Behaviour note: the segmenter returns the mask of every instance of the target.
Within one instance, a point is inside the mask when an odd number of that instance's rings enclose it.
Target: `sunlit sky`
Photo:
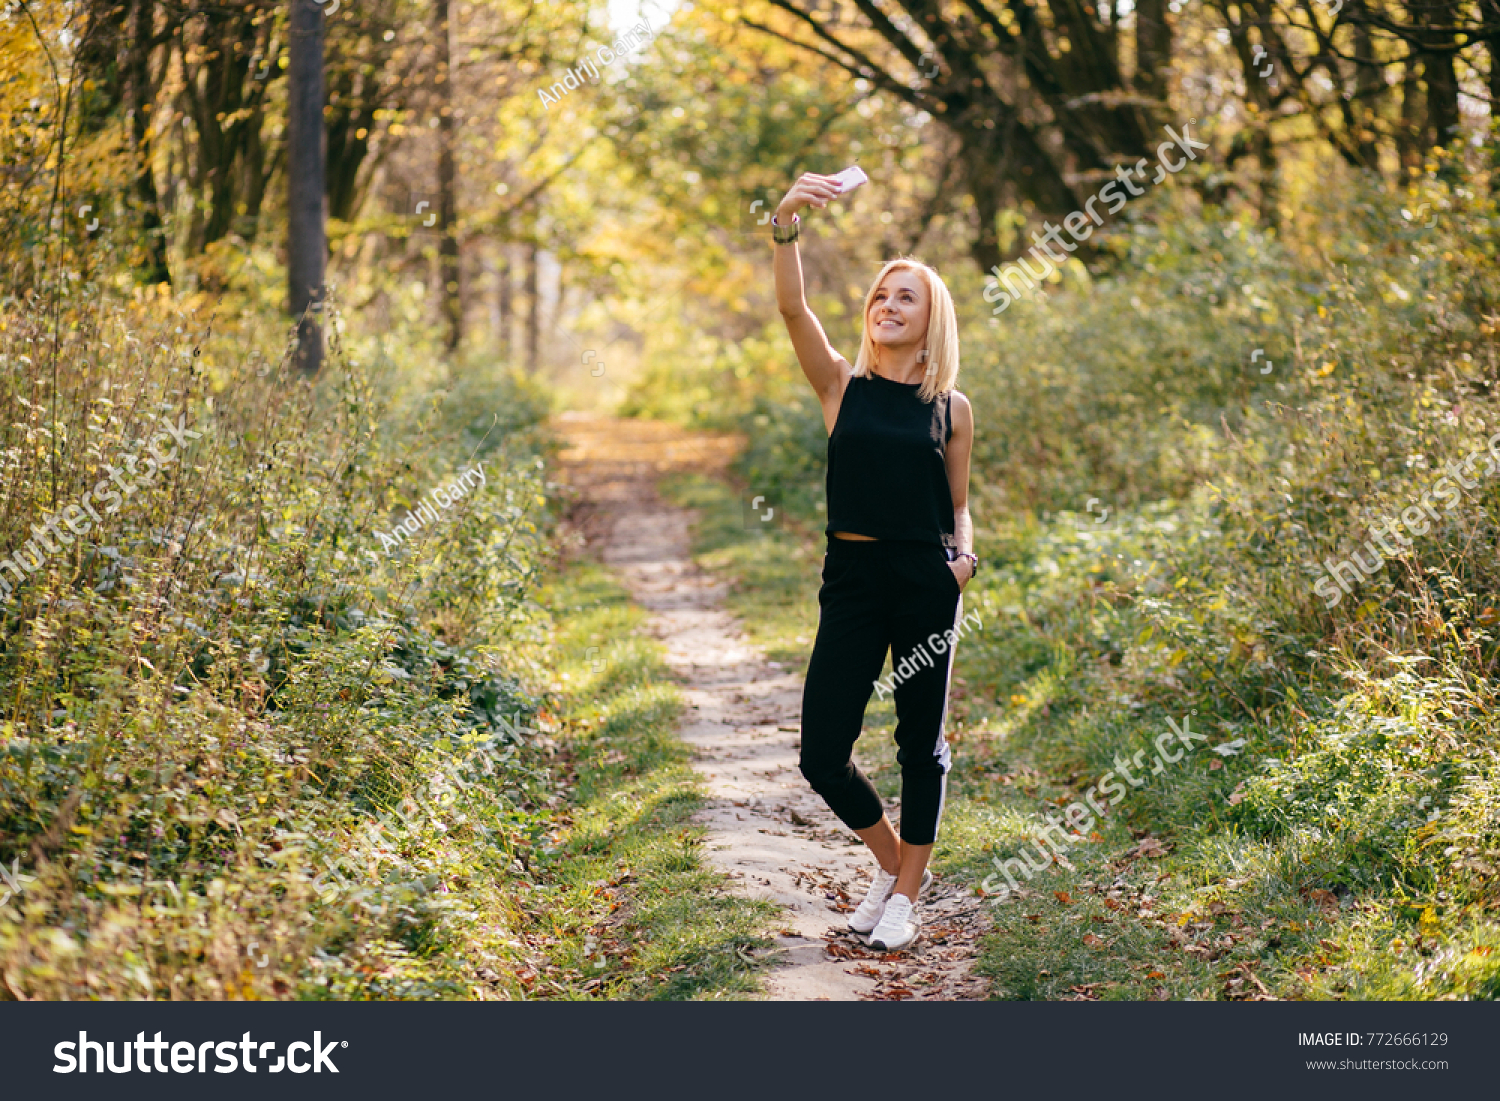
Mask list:
[[[643,13],[650,27],[655,31],[666,24],[679,4],[679,0],[609,0],[607,8],[611,32],[618,33],[625,30],[639,21]]]

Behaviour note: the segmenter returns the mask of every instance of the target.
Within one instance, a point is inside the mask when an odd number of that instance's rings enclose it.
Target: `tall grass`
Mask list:
[[[15,590],[0,608],[0,855],[15,886],[0,907],[0,970],[8,997],[183,998],[430,995],[468,992],[468,969],[501,951],[472,917],[486,890],[453,895],[465,875],[496,881],[532,831],[547,789],[545,721],[521,684],[528,665],[529,595],[545,560],[540,394],[504,373],[451,386],[440,369],[396,361],[374,337],[344,348],[342,319],[330,311],[331,363],[315,386],[289,370],[283,328],[251,307],[123,293],[97,281],[62,279],[25,300],[0,301],[1,558],[14,558],[49,520],[63,518],[38,568],[0,569]],[[488,480],[389,555],[379,539],[428,491],[482,461]],[[152,435],[170,421],[184,442],[167,462],[149,459]],[[467,937],[475,942],[462,968],[445,948]],[[116,474],[132,490],[110,503],[105,486]]]

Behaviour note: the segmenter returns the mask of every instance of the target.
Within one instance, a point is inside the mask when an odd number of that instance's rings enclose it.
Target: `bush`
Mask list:
[[[292,374],[286,360],[241,351],[279,341],[254,311],[121,297],[85,281],[38,302],[0,304],[5,502],[0,518],[0,573],[11,592],[0,613],[0,672],[9,706],[0,734],[0,856],[20,888],[0,902],[0,967],[10,994],[27,997],[432,996],[466,989],[433,946],[456,935],[448,883],[463,873],[498,881],[518,846],[529,843],[550,790],[538,703],[521,687],[530,668],[531,590],[547,552],[540,529],[547,515],[537,421],[546,407],[535,387],[505,375],[469,382],[449,396],[431,371],[361,366],[381,354],[377,342],[346,350],[337,313],[328,314],[333,354],[316,386]],[[487,478],[390,550],[381,538],[434,488],[483,461]]]

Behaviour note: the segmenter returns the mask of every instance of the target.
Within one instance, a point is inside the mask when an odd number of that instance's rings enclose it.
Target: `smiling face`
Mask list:
[[[884,346],[921,345],[926,341],[931,307],[930,296],[925,281],[916,270],[899,269],[889,273],[872,296],[865,321],[872,340]]]

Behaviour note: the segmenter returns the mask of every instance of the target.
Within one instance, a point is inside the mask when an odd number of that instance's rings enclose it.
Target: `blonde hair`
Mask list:
[[[933,268],[913,258],[903,257],[886,263],[872,283],[864,301],[860,349],[853,370],[853,377],[870,377],[877,350],[867,323],[873,298],[886,277],[895,270],[917,271],[928,289],[930,308],[925,344],[927,352],[927,371],[917,395],[923,400],[931,403],[938,394],[955,389],[959,370],[959,339],[956,314],[951,295],[941,277]]]

